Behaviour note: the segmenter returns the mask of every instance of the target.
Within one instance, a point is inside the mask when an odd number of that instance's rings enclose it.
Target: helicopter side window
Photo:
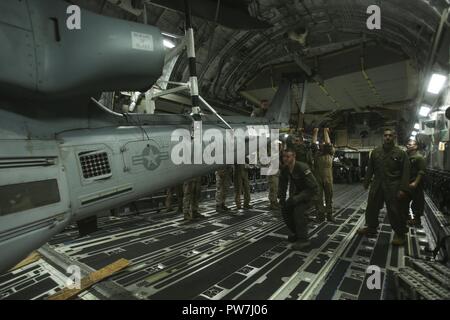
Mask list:
[[[36,181],[0,186],[0,216],[15,213],[60,202],[60,197],[57,180],[55,179]]]

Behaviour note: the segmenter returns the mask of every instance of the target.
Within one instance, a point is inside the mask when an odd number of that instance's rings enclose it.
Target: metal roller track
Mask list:
[[[312,248],[295,252],[286,240],[287,229],[281,219],[280,212],[268,212],[265,194],[252,194],[254,209],[236,211],[234,205],[230,214],[217,214],[213,201],[206,201],[201,205],[206,218],[193,223],[186,223],[174,213],[158,214],[152,211],[130,216],[101,218],[99,231],[87,237],[76,239],[74,230],[69,229],[57,236],[42,251],[43,259],[30,266],[48,273],[47,277],[27,271],[27,267],[7,275],[5,284],[0,277],[0,294],[7,298],[43,298],[63,287],[64,269],[70,262],[79,265],[85,275],[122,257],[131,261],[131,266],[108,280],[96,285],[78,298],[83,299],[113,299],[117,298],[158,299],[376,299],[389,298],[389,273],[404,267],[403,258],[409,256],[416,258],[427,258],[428,241],[424,230],[411,229],[408,238],[408,245],[404,248],[392,248],[389,243],[393,236],[384,210],[380,215],[380,232],[377,238],[369,239],[355,235],[356,229],[362,224],[367,194],[360,185],[336,185],[334,201],[335,223],[309,223]],[[383,287],[376,292],[368,292],[364,285],[367,275],[365,271],[370,264],[378,264],[382,272]],[[18,284],[32,280],[34,287],[30,290],[23,286],[16,290],[15,279],[19,279]],[[48,280],[39,288],[38,276],[59,280],[49,284]]]
[[[39,274],[27,273],[27,280],[34,279],[49,278],[54,279],[50,287],[41,285],[42,292],[33,292],[26,286],[21,286],[21,282],[14,281],[16,272],[9,274],[15,286],[20,288],[17,292],[12,289],[3,293],[6,299],[9,295],[13,298],[43,298],[48,295],[55,292],[64,285],[64,267],[71,261],[81,266],[84,274],[109,263],[108,258],[115,260],[121,257],[127,250],[122,251],[122,247],[131,246],[148,241],[148,245],[159,238],[174,239],[170,245],[162,247],[158,250],[148,250],[131,259],[132,265],[127,271],[121,273],[114,277],[112,283],[122,283],[126,289],[142,298],[138,292],[138,283],[143,283],[150,274],[142,274],[142,269],[163,266],[169,268],[178,267],[177,271],[171,275],[175,281],[184,275],[191,273],[192,268],[181,268],[183,263],[198,269],[202,264],[206,266],[222,259],[233,258],[233,254],[251,245],[258,246],[260,241],[270,234],[274,246],[284,242],[282,236],[278,231],[283,228],[283,224],[278,217],[266,211],[267,199],[253,194],[255,209],[245,216],[242,211],[234,215],[222,215],[214,213],[214,203],[206,203],[205,212],[208,218],[196,223],[188,224],[182,223],[182,219],[170,213],[156,218],[154,212],[145,212],[136,216],[101,218],[99,222],[100,231],[87,237],[79,239],[74,239],[75,233],[73,229],[69,229],[64,233],[57,236],[51,241],[51,246],[47,246],[43,252],[43,258],[34,264],[41,266]],[[335,200],[337,204],[345,195],[351,200],[352,186],[342,185],[337,188]],[[189,255],[198,248],[215,242],[219,245],[206,252],[205,259],[198,259],[203,255]],[[108,294],[95,289],[102,284],[96,286],[83,296],[90,298],[107,298]],[[184,232],[206,229],[212,227],[217,229],[207,232],[198,232],[197,237],[188,235],[182,238]],[[95,263],[87,263],[89,258],[101,254],[105,255],[105,251],[109,254],[101,258]],[[56,271],[49,273],[46,264],[53,264]],[[184,262],[177,262],[172,259],[186,255]],[[68,262],[62,263],[56,262],[58,257]],[[35,267],[33,264],[22,269],[26,272],[27,267]],[[20,295],[19,292],[28,292],[29,294]],[[323,226],[314,226],[312,231]],[[40,286],[38,281],[33,290]]]

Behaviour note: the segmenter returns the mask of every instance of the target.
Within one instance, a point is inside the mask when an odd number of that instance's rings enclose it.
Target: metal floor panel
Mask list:
[[[426,235],[420,230],[412,230],[408,236],[408,246],[404,248],[393,248],[389,243],[393,236],[384,211],[380,213],[381,231],[376,239],[369,239],[356,235],[356,230],[363,222],[367,194],[360,185],[335,185],[334,208],[336,222],[310,223],[311,248],[294,252],[286,239],[286,229],[279,212],[269,212],[266,193],[252,194],[254,208],[247,211],[234,209],[228,214],[217,214],[213,201],[202,202],[201,209],[208,218],[192,223],[183,222],[182,217],[173,213],[146,212],[120,217],[103,217],[99,219],[99,231],[83,238],[77,238],[77,233],[73,226],[54,237],[42,252],[43,259],[21,269],[0,276],[0,296],[5,299],[39,299],[57,291],[64,285],[64,267],[54,260],[61,260],[81,266],[84,275],[121,258],[130,259],[131,266],[100,284],[95,285],[79,298],[84,299],[105,299],[127,295],[140,299],[361,299],[386,299],[384,288],[387,271],[404,267],[403,261],[405,256],[419,258],[426,254]],[[382,290],[370,290],[364,285],[367,278],[366,269],[371,264],[379,265],[382,273],[383,285]]]

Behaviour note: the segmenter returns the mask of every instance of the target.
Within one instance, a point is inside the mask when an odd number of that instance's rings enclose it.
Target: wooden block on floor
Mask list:
[[[10,271],[12,271],[23,267],[34,262],[39,260],[41,257],[39,253],[35,251],[34,251],[26,258],[17,264],[17,265],[10,269]]]
[[[48,300],[66,300],[74,297],[98,282],[129,266],[130,262],[125,259],[119,259],[113,263],[97,271],[93,272],[81,280],[81,285],[79,289],[75,288],[74,289],[66,288],[55,294],[49,297],[48,296]]]

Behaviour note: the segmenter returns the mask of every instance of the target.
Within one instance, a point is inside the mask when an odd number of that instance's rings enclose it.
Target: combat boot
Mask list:
[[[357,233],[368,237],[372,236],[376,236],[377,234],[377,230],[371,229],[373,228],[365,227],[357,230]]]
[[[240,210],[241,208],[242,210],[242,207],[240,203],[238,204],[236,204],[236,209]],[[245,209],[245,206],[244,207]]]
[[[317,211],[315,212],[317,212],[316,216],[316,220],[314,220],[318,223],[321,223],[325,221],[325,216],[323,212]]]
[[[193,219],[199,220],[200,219],[207,218],[203,215],[198,213],[198,211],[194,211],[192,214]]]
[[[287,239],[289,243],[290,242],[293,243],[297,241],[298,239],[297,235],[293,234],[289,234],[291,235],[288,235]]]
[[[226,205],[222,204],[223,205],[216,205],[216,210],[218,213],[222,213],[227,212],[230,210]]]
[[[300,240],[296,242],[292,245],[292,248],[295,250],[301,250],[307,248],[311,246],[311,243],[307,240]]]
[[[422,227],[421,223],[420,218],[414,218],[407,221],[408,226],[412,227],[416,227],[420,228]]]
[[[173,209],[170,201],[166,200],[165,202],[166,212],[171,212]]]
[[[421,220],[420,218],[416,218],[415,220],[414,218],[414,226],[417,228],[423,228],[422,223],[421,225]]]
[[[391,242],[392,245],[397,246],[403,246],[405,244],[406,240],[406,236],[404,235],[402,235],[394,234],[393,240]]]
[[[244,204],[243,208],[247,210],[250,209],[254,208],[253,207],[253,205],[249,204]]]
[[[271,202],[269,206],[269,210],[277,210],[281,207],[277,204],[279,203],[273,202]]]
[[[333,213],[328,213],[326,217],[327,221],[330,222],[335,222],[335,220],[332,214]]]

